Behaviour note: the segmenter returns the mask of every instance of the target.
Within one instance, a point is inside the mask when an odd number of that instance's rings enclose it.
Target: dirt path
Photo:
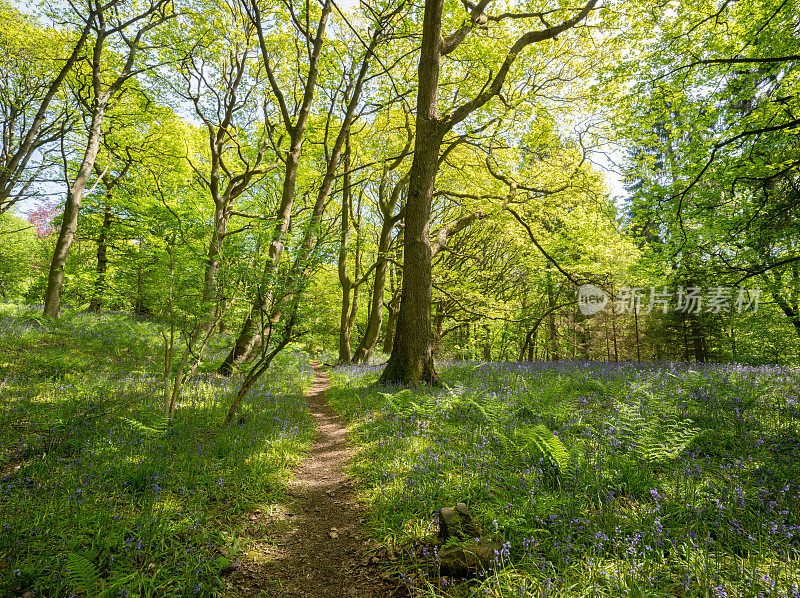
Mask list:
[[[227,579],[235,588],[227,598],[241,598],[255,596],[279,597],[340,598],[350,596],[369,598],[393,596],[392,586],[381,577],[375,562],[365,551],[366,539],[360,528],[365,512],[354,496],[351,479],[343,472],[350,456],[345,425],[327,404],[325,392],[329,385],[328,376],[315,362],[315,380],[307,396],[308,406],[317,426],[317,435],[308,456],[296,472],[290,491],[295,500],[288,511],[267,513],[256,512],[249,518],[256,528],[263,528],[266,541],[257,545],[259,554],[253,563],[246,563]]]

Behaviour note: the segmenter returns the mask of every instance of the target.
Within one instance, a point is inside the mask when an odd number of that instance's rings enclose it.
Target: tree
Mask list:
[[[170,11],[171,0],[151,0],[131,15],[121,10],[123,1],[115,0],[104,5],[90,2],[84,18],[81,14],[75,14],[94,35],[89,63],[87,94],[83,99],[88,110],[88,123],[85,149],[82,162],[73,180],[69,185],[61,226],[50,266],[47,288],[45,294],[44,315],[58,317],[60,309],[62,285],[67,256],[77,229],[78,215],[85,190],[99,151],[103,124],[109,106],[122,91],[126,82],[132,77],[146,69],[137,62],[147,33],[174,16]],[[109,62],[117,58],[109,56],[107,42],[118,41],[117,48],[122,51],[120,67],[111,75],[106,71]]]
[[[489,77],[480,92],[443,117],[438,112],[439,77],[442,58],[455,51],[476,27],[510,18],[522,18],[530,15],[506,13],[495,16],[484,15],[490,0],[482,0],[476,4],[464,2],[467,18],[462,26],[446,38],[442,36],[443,0],[426,0],[422,30],[422,42],[418,73],[414,156],[409,175],[408,197],[405,209],[405,231],[404,270],[400,309],[392,354],[380,379],[381,384],[438,383],[438,378],[433,361],[434,340],[431,325],[431,245],[429,235],[431,208],[440,156],[440,150],[445,134],[500,93],[510,69],[520,53],[529,45],[551,39],[572,28],[585,19],[598,0],[591,0],[572,17],[555,26],[547,26],[543,30],[525,32],[511,45],[494,75]],[[535,13],[540,17],[546,24],[545,13]]]
[[[18,299],[23,296],[33,277],[32,273],[35,257],[38,252],[36,246],[36,235],[33,225],[10,213],[0,214],[0,245],[4,248],[0,252],[0,299],[7,301]]]
[[[390,176],[402,163],[413,141],[413,132],[406,117],[405,129],[407,134],[406,145],[395,159],[384,165],[378,190],[377,203],[381,220],[381,225],[377,247],[377,255],[374,267],[374,279],[367,323],[363,337],[355,353],[351,358],[353,363],[367,363],[378,341],[381,328],[387,272],[390,264],[390,254],[392,242],[392,232],[404,216],[404,212],[396,209],[403,193],[408,185],[408,173],[399,175],[390,189]]]
[[[53,63],[37,58],[64,43],[54,31],[45,31],[29,22],[29,20],[3,0],[0,4],[0,20],[6,24],[0,33],[0,128],[2,135],[0,150],[0,214],[6,212],[16,203],[28,196],[29,190],[47,164],[46,156],[49,146],[66,135],[71,125],[71,111],[64,106],[54,110],[51,106],[67,77],[79,59],[92,30],[97,11],[103,9],[99,3],[90,5],[77,38],[66,41],[66,47],[72,49],[59,70],[53,65],[59,57],[51,56]],[[30,165],[37,153],[42,154],[35,168]]]
[[[340,245],[337,263],[337,274],[342,294],[340,315],[339,338],[339,362],[344,363],[349,363],[351,359],[351,349],[350,344],[351,332],[358,308],[358,296],[359,284],[350,277],[347,272],[347,263],[351,214],[353,213],[352,190],[350,171],[351,146],[348,138],[344,156],[344,168],[345,172],[343,181],[341,210]],[[359,275],[361,256],[360,237],[356,240],[354,265],[355,277]],[[360,227],[360,215],[354,224],[358,234]]]
[[[632,197],[632,205],[645,235],[651,249],[649,259],[675,275],[675,283],[698,285],[707,280],[735,286],[751,280],[763,284],[798,333],[791,297],[795,294],[791,265],[800,259],[795,249],[800,231],[793,223],[798,209],[800,163],[796,130],[799,125],[798,78],[800,71],[800,45],[795,34],[796,6],[779,0],[760,0],[744,3],[696,4],[682,2],[675,12],[631,10],[627,30],[619,43],[636,44],[637,50],[614,71],[618,84],[634,85],[634,92],[614,93],[616,116],[614,123],[623,142],[639,149],[627,166],[640,176]],[[680,327],[691,331],[685,335],[688,355],[705,360],[710,328],[722,326],[721,316],[683,318]],[[665,321],[666,327],[679,328]]]
[[[275,214],[276,220],[269,244],[267,259],[258,293],[243,322],[233,347],[219,369],[220,373],[228,375],[232,372],[232,364],[247,359],[262,338],[257,324],[270,320],[266,311],[272,302],[273,291],[284,248],[284,244],[291,219],[302,146],[314,98],[327,25],[332,8],[330,0],[326,0],[321,10],[315,33],[298,21],[292,5],[288,5],[292,23],[307,43],[303,51],[298,45],[297,54],[298,80],[305,76],[300,97],[287,100],[276,75],[273,53],[265,36],[264,21],[259,0],[243,0],[248,17],[256,30],[263,63],[279,112],[279,118],[289,139],[289,147],[283,160],[284,168],[280,201]],[[307,70],[303,73],[299,71],[305,61],[302,52],[306,52]]]
[[[263,336],[263,330],[258,330],[257,321],[264,322],[267,318],[266,310],[274,294],[273,283],[283,248],[283,241],[291,216],[301,147],[316,84],[327,14],[332,8],[326,3],[323,8],[318,29],[309,58],[309,75],[306,81],[302,106],[297,116],[297,123],[293,124],[285,99],[277,85],[273,84],[273,92],[278,101],[284,126],[290,137],[290,147],[285,169],[282,196],[259,297],[256,311],[250,310],[235,345],[219,369],[220,373],[230,373],[232,363],[245,360]],[[310,222],[310,231],[306,232],[298,255],[307,254],[321,225],[321,220],[332,189],[352,126],[358,116],[363,91],[370,78],[370,69],[377,46],[387,41],[392,23],[405,5],[401,3],[391,10],[374,14],[374,22],[368,43],[352,58],[352,62],[344,73],[345,88],[341,93],[344,114],[333,143],[329,146],[328,132],[331,128],[335,104],[339,101],[339,89],[333,94],[323,141],[325,160],[323,176],[317,189]],[[259,32],[263,61],[268,73],[272,73],[271,60],[264,37],[258,4],[253,1],[251,16]],[[270,83],[275,81],[274,75],[270,74]]]

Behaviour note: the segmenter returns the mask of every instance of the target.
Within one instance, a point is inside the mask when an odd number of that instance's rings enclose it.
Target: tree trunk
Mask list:
[[[68,254],[77,229],[78,216],[82,201],[84,191],[94,166],[99,149],[102,123],[105,115],[105,102],[99,102],[93,113],[84,158],[74,181],[68,192],[64,211],[63,218],[50,267],[45,295],[44,315],[57,318],[60,312],[61,298],[61,290],[63,285],[64,271]]]
[[[690,328],[692,336],[694,356],[696,362],[701,363],[705,363],[707,360],[705,349],[704,335],[702,327],[698,317],[693,314],[690,320]]]
[[[103,295],[106,287],[107,257],[107,243],[112,219],[112,215],[110,197],[107,196],[104,213],[104,218],[98,238],[97,257],[97,265],[96,269],[97,277],[93,296],[90,302],[89,310],[93,312],[99,312],[102,305]]]
[[[399,311],[399,307],[393,298],[388,307],[389,313],[387,319],[385,336],[383,346],[383,353],[390,354],[393,348],[394,340],[394,333],[396,325],[397,315]],[[399,294],[397,298],[399,300]]]
[[[686,322],[686,314],[682,312],[681,315],[682,330],[683,334],[684,354],[684,361],[688,363],[691,361],[689,343],[688,330]]]
[[[399,311],[400,299],[399,287],[402,285],[402,274],[396,264],[390,264],[389,276],[390,280],[390,289],[392,297],[387,305],[388,315],[384,340],[383,345],[383,353],[390,354],[392,350],[393,346],[397,315]],[[402,259],[402,227],[397,237],[396,250],[396,258],[398,264]]]
[[[352,363],[356,364],[367,363],[376,344],[380,333],[382,322],[383,297],[385,289],[386,259],[379,255],[377,264],[375,270],[375,279],[369,307],[369,315],[365,332],[361,343],[352,358]]]
[[[296,123],[292,123],[283,101],[283,95],[277,85],[268,62],[268,54],[264,42],[260,19],[260,12],[256,12],[256,25],[262,46],[262,57],[270,77],[270,82],[281,102],[284,124],[289,132],[290,144],[286,157],[284,176],[280,203],[259,293],[249,310],[233,347],[218,369],[218,374],[231,375],[233,363],[240,363],[247,360],[262,338],[263,332],[256,327],[256,317],[266,321],[274,291],[274,285],[284,247],[284,242],[289,226],[296,187],[296,178],[298,170],[302,145],[314,95],[319,69],[319,61],[328,20],[332,7],[330,2],[326,0],[324,4],[313,42],[313,48],[302,103],[297,114]]]
[[[218,299],[218,277],[221,264],[221,258],[223,251],[223,244],[227,229],[227,225],[230,217],[230,213],[227,209],[227,202],[221,199],[215,201],[214,228],[210,242],[206,262],[206,266],[204,279],[203,298],[203,303]]]
[[[255,301],[250,308],[233,347],[218,369],[219,374],[231,375],[233,363],[241,363],[248,359],[261,338],[261,334],[257,328],[255,318],[259,315],[266,317],[273,298],[274,284],[284,247],[283,243],[289,227],[296,184],[296,179],[302,142],[303,130],[295,129],[287,156],[281,203],[277,213],[277,221],[269,247],[267,259],[262,277],[261,288]]]
[[[532,339],[528,351],[528,361],[535,361],[537,357],[537,341],[538,343],[537,334],[537,330],[535,329],[533,330]]]
[[[439,151],[446,128],[439,122],[437,108],[439,74],[441,58],[441,21],[443,0],[426,0],[421,53],[418,71],[418,90],[416,112],[416,134],[413,160],[409,175],[409,188],[405,211],[404,252],[404,266],[401,301],[392,353],[380,380],[380,384],[395,384],[440,383],[433,362],[433,336],[431,328],[431,311],[432,281],[431,266],[432,254],[429,236],[431,206],[439,163]]]
[[[383,305],[389,261],[388,256],[391,246],[391,233],[397,221],[393,216],[394,210],[401,193],[405,178],[401,179],[395,186],[387,202],[385,198],[388,172],[384,171],[379,191],[379,202],[383,212],[382,217],[383,221],[378,244],[378,252],[367,327],[362,340],[352,359],[353,363],[367,363],[378,341],[383,318]]]
[[[351,351],[350,342],[352,326],[352,320],[350,316],[351,304],[351,291],[354,287],[353,282],[347,274],[347,247],[349,240],[351,202],[350,185],[350,145],[348,141],[344,157],[344,167],[345,171],[342,195],[340,248],[338,258],[338,276],[342,291],[339,339],[339,363],[349,363],[351,359]],[[355,277],[358,277],[358,268],[355,268]],[[355,294],[354,302],[358,298]]]
[[[433,357],[433,336],[431,328],[431,299],[432,295],[431,252],[429,237],[430,210],[438,164],[439,149],[442,138],[440,131],[423,118],[418,117],[415,156],[411,169],[409,192],[405,218],[405,242],[401,302],[391,357],[381,377],[381,384],[395,384],[438,383],[438,376],[434,368]],[[422,84],[419,93],[423,94]]]
[[[548,265],[547,277],[548,309],[549,307],[548,322],[549,344],[550,359],[555,361],[560,359],[560,350],[558,338],[558,334],[556,320],[556,297],[551,270]]]
[[[141,258],[137,261],[137,290],[136,297],[133,308],[133,313],[137,315],[144,315],[146,310],[144,305],[143,290],[143,280]],[[140,243],[140,250],[141,248],[141,241]]]
[[[284,248],[283,243],[290,224],[302,139],[302,132],[295,129],[287,156],[281,203],[277,213],[277,220],[269,247],[260,290],[245,319],[233,347],[218,369],[219,374],[228,375],[232,374],[232,364],[247,361],[262,335],[257,329],[255,318],[259,313],[266,319],[267,313],[271,304],[274,291],[273,287]]]
[[[351,304],[351,292],[352,286],[348,278],[341,283],[342,294],[339,337],[339,354],[338,359],[340,363],[350,363],[351,357],[351,351],[350,342],[351,334],[350,317],[349,319]]]
[[[614,361],[617,362],[619,361],[618,348],[617,338],[616,319],[616,312],[612,304],[611,312],[612,330],[612,336],[614,352]]]

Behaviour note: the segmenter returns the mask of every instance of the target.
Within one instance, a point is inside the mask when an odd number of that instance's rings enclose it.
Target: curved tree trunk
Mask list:
[[[343,232],[342,245],[339,257],[339,276],[342,294],[341,308],[340,313],[339,348],[339,353],[338,358],[340,363],[349,363],[351,358],[351,349],[350,345],[351,329],[350,320],[349,316],[351,307],[351,290],[353,285],[345,273],[346,261],[346,252],[344,248],[347,241],[346,234]],[[347,225],[343,222],[343,227]]]
[[[68,192],[63,217],[49,271],[48,280],[45,296],[44,315],[57,318],[60,312],[61,298],[61,292],[68,253],[77,230],[78,216],[84,192],[94,165],[99,149],[102,123],[105,115],[105,102],[99,103],[93,114],[84,157],[75,179]]]
[[[388,255],[392,244],[391,233],[398,220],[393,214],[407,177],[401,178],[394,187],[388,201],[385,199],[388,171],[385,170],[379,191],[379,201],[383,214],[383,222],[379,238],[377,259],[375,267],[375,275],[371,298],[367,327],[361,342],[352,359],[352,363],[359,364],[368,362],[379,338],[383,317],[383,305],[389,261]]]
[[[342,290],[342,297],[340,317],[339,346],[339,363],[349,363],[351,359],[351,333],[358,310],[360,281],[355,282],[347,275],[347,246],[349,242],[350,218],[352,211],[351,177],[350,172],[350,144],[348,135],[344,157],[344,177],[342,195],[340,249],[338,259],[338,276]],[[359,198],[358,209],[358,216],[354,224],[357,232],[355,252],[354,278],[358,279],[360,272],[360,262],[361,258],[360,245],[360,224],[361,202]]]
[[[393,273],[397,272],[398,284],[402,285],[402,274],[395,265],[390,270],[390,287],[392,294],[392,298],[387,305],[388,315],[383,346],[383,353],[390,354],[393,348],[394,338],[394,334],[396,327],[396,321],[399,310],[400,302],[400,295],[395,286]],[[398,262],[402,257],[401,248],[398,246]],[[401,233],[398,239],[398,245],[402,243],[402,228]]]

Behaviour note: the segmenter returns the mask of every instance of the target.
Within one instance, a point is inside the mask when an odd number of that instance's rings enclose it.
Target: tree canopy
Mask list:
[[[798,222],[798,38],[795,3],[772,0],[721,3],[673,1],[657,7],[628,2],[566,4],[446,1],[360,3],[242,0],[164,0],[131,4],[54,4],[30,15],[5,2],[0,88],[3,119],[0,212],[4,215],[1,293],[5,300],[45,301],[45,313],[56,317],[61,302],[79,308],[130,310],[174,323],[166,354],[178,359],[168,403],[179,401],[180,381],[198,365],[212,336],[231,334],[221,374],[244,368],[257,380],[280,349],[296,341],[356,362],[389,358],[383,383],[437,382],[434,360],[443,357],[498,359],[548,358],[754,360],[795,359],[800,336]],[[604,293],[607,307],[597,315],[581,313],[578,292],[586,284]],[[626,191],[610,188],[599,163],[617,165]]]

